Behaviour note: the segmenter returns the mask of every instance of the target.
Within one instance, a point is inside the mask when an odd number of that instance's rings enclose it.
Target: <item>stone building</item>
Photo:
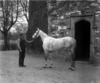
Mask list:
[[[49,35],[54,36],[55,34],[55,37],[59,37],[70,36],[75,38],[77,42],[76,48],[75,51],[75,59],[79,61],[89,61],[91,63],[100,63],[100,52],[99,54],[100,50],[100,28],[99,28],[100,26],[98,25],[100,22],[97,22],[96,15],[96,13],[90,10],[88,12],[86,11],[82,12],[84,11],[74,11],[74,14],[73,12],[69,14],[68,12],[63,14],[59,17],[60,16],[56,17],[58,16],[55,17],[55,14],[48,17],[48,25],[49,23],[48,31]],[[59,29],[58,27],[60,26],[61,28]]]

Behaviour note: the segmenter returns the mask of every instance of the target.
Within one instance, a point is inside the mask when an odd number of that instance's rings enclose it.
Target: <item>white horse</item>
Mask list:
[[[75,58],[74,51],[76,44],[76,40],[74,38],[70,37],[56,38],[52,37],[48,35],[38,28],[36,32],[33,34],[32,38],[35,38],[39,36],[41,37],[43,43],[43,47],[45,55],[45,63],[46,61],[44,69],[45,68],[47,67],[48,54],[49,56],[49,58],[51,62],[51,66],[50,64],[49,68],[52,68],[53,63],[52,62],[52,57],[51,53],[54,51],[56,51],[60,49],[64,49],[62,48],[68,49],[71,54],[71,59],[72,57],[71,62],[71,67],[68,69],[74,70],[75,68]]]

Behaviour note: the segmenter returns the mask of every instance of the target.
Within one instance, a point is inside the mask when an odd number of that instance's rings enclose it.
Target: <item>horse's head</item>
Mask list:
[[[32,38],[36,38],[40,35],[39,34],[40,29],[38,27],[36,31],[33,35]]]
[[[41,39],[44,40],[44,38],[48,37],[48,35],[38,28],[37,28],[36,32],[33,34],[32,38],[34,38],[34,39],[40,36]]]

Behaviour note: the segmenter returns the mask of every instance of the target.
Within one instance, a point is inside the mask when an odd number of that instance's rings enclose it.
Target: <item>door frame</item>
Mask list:
[[[75,38],[75,23],[76,23],[82,20],[86,20],[86,21],[90,22],[90,55],[89,62],[92,62],[94,58],[93,43],[92,45],[94,38],[93,30],[94,20],[93,15],[84,15],[80,16],[71,16],[70,19],[70,23],[71,33],[73,34],[69,35]]]
[[[87,33],[89,36],[89,41],[88,39],[89,43],[89,48],[88,46],[89,50],[89,52],[88,50],[89,54],[88,57],[83,59],[81,57],[77,60],[81,61],[81,60],[84,61],[88,61],[90,57],[90,47],[91,35],[91,30],[90,25],[91,25],[89,21],[85,19],[81,19],[79,20],[76,22],[75,22],[75,30],[74,34],[75,36],[74,36],[77,40],[77,34],[76,36],[77,31],[76,32],[77,29],[76,28],[81,28],[81,27],[82,26],[78,27],[76,25],[80,24],[81,21],[85,22],[90,26],[86,27],[88,26],[82,27],[82,28],[85,28],[85,31],[87,27],[89,31],[89,33]],[[75,54],[75,58],[77,59],[76,56]],[[76,47],[77,49],[77,45],[76,43]],[[78,53],[75,52],[76,55]],[[83,43],[82,40],[81,42]],[[83,34],[84,36],[84,33]],[[78,35],[79,35],[79,34],[78,33]],[[81,56],[81,55],[80,54],[80,56]],[[86,56],[86,55],[85,54],[85,56]],[[83,57],[83,56],[82,55],[82,57]]]

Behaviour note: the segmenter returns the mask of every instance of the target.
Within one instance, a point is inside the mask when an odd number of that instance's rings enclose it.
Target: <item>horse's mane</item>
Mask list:
[[[42,32],[45,37],[48,36],[46,33],[41,30],[39,31]]]

